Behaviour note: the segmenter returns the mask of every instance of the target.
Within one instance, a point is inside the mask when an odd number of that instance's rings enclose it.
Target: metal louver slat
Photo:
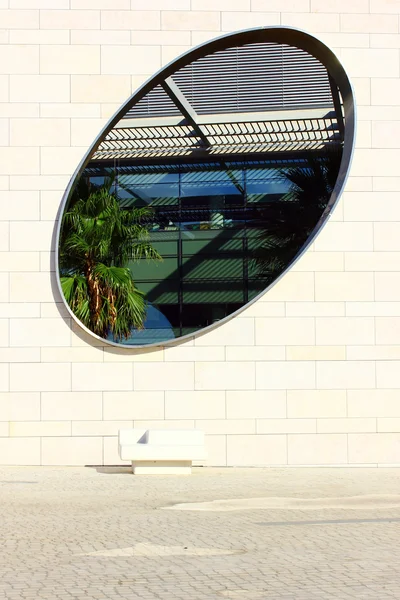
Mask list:
[[[130,110],[126,114],[124,118],[146,117],[169,116],[178,116],[180,113],[176,106],[160,85],[158,85],[145,96]]]
[[[209,154],[224,155],[231,154],[300,151],[321,149],[329,145],[341,143],[337,122],[334,116],[326,116],[322,118],[317,117],[271,121],[233,122],[207,123],[202,125],[202,129],[210,143]],[[159,126],[118,128],[110,131],[94,155],[94,159],[104,159],[176,156],[182,156],[194,153],[204,152],[200,139],[189,125],[172,126]]]
[[[271,43],[255,43],[223,50],[199,59],[177,71],[172,77],[175,82],[195,111],[201,115],[234,112],[263,112],[286,109],[331,107],[333,103],[327,70],[317,59],[303,50],[285,44]],[[157,86],[136,104],[127,114],[126,118],[168,116],[180,115],[179,111],[161,86]]]

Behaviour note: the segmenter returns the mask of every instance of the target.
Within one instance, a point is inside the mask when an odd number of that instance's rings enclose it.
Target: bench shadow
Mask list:
[[[132,469],[131,465],[102,466],[89,465],[85,465],[86,469],[87,468],[95,469],[97,473],[104,474],[112,475],[119,474],[128,474],[132,475]]]

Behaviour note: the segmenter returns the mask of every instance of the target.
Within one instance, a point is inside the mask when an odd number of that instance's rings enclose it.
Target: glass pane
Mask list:
[[[119,239],[115,228],[116,251],[102,262],[128,270],[145,306],[142,327],[132,327],[127,336],[119,336],[117,341],[129,345],[157,343],[193,333],[225,318],[256,297],[281,274],[300,249],[317,223],[329,198],[329,180],[334,178],[329,172],[329,160],[318,154],[309,158],[291,158],[279,162],[268,160],[253,161],[195,163],[185,162],[162,165],[131,165],[115,163],[114,167],[100,168],[93,165],[85,171],[81,179],[81,197],[84,189],[101,190],[111,181],[110,193],[117,201],[125,231],[132,231],[132,236],[125,240]],[[64,276],[79,270],[65,253],[60,269]],[[141,249],[143,258],[133,259],[135,247]],[[316,171],[320,173],[320,186],[313,179]],[[100,227],[107,221],[104,216],[97,221]]]

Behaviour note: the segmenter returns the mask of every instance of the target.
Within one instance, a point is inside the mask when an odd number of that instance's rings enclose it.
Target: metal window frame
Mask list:
[[[207,333],[236,317],[262,297],[287,273],[306,251],[324,226],[342,194],[351,165],[354,151],[356,131],[356,110],[355,97],[352,84],[343,66],[333,50],[317,38],[303,30],[285,26],[270,26],[248,29],[224,35],[203,43],[183,54],[162,68],[136,91],[109,120],[85,154],[70,180],[62,199],[59,213],[61,217],[56,224],[54,233],[56,266],[55,273],[58,292],[70,316],[82,330],[102,345],[119,348],[133,355],[146,349],[175,346]],[[102,338],[83,325],[70,308],[65,299],[61,287],[59,267],[59,244],[63,214],[71,196],[76,181],[81,175],[101,142],[133,105],[158,84],[162,84],[179,69],[193,61],[204,56],[236,45],[239,46],[258,42],[273,42],[295,46],[310,53],[326,67],[329,76],[336,84],[342,99],[345,124],[344,141],[342,159],[336,183],[329,202],[308,240],[296,256],[287,266],[284,272],[256,297],[236,311],[220,321],[193,333],[174,339],[155,343],[129,346]]]

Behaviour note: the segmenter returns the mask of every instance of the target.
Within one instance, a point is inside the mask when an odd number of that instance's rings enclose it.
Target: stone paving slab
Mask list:
[[[133,477],[126,468],[40,468],[0,467],[0,599],[91,600],[116,599],[173,600],[241,600],[311,600],[331,598],[342,600],[360,598],[380,600],[400,599],[400,469],[195,469],[193,477]]]

